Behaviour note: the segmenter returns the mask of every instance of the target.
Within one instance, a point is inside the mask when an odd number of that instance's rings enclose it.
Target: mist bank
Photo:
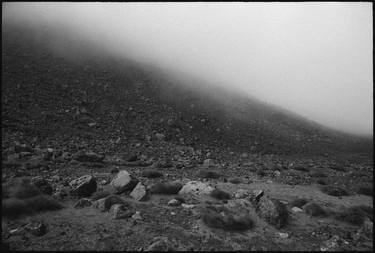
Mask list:
[[[72,60],[81,58],[95,52],[95,57],[122,57],[129,58],[150,66],[155,66],[168,72],[179,73],[197,77],[205,82],[179,82],[198,87],[210,83],[242,95],[251,96],[294,112],[326,126],[346,132],[362,135],[372,136],[372,59],[368,53],[372,46],[372,26],[371,5],[339,4],[306,4],[218,3],[214,4],[202,3],[61,3],[6,3],[3,7],[3,24],[12,24],[25,25],[35,31],[35,40],[44,41],[54,53]],[[86,50],[75,50],[77,44]],[[322,20],[316,20],[315,16]]]

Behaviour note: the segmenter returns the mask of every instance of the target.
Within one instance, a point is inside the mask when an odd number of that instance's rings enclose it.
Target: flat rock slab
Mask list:
[[[148,196],[148,193],[146,188],[140,181],[129,195],[135,199],[135,200],[139,201],[143,201],[147,200]]]

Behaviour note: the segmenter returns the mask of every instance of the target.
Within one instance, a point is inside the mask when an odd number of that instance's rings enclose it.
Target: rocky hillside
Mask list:
[[[69,140],[76,138],[90,142],[97,142],[106,147],[102,152],[110,152],[131,143],[136,143],[155,138],[157,133],[164,135],[167,141],[176,144],[182,143],[199,148],[216,148],[220,150],[269,154],[294,154],[298,153],[317,154],[344,152],[354,152],[371,153],[372,149],[370,140],[344,134],[328,129],[291,113],[263,103],[253,98],[245,97],[193,78],[169,73],[131,60],[105,56],[96,48],[89,48],[77,39],[63,31],[46,29],[43,33],[17,27],[8,28],[4,27],[3,32],[2,101],[3,131],[8,132],[20,131],[28,138],[36,138],[42,142],[47,140]]]
[[[149,251],[186,250],[215,251],[224,250],[261,251],[290,250],[352,251],[373,250],[373,178],[372,141],[334,131],[302,118],[251,98],[244,97],[184,75],[176,74],[131,60],[105,56],[97,47],[87,45],[65,31],[56,29],[36,31],[26,28],[3,26],[2,79],[2,250],[58,250]]]

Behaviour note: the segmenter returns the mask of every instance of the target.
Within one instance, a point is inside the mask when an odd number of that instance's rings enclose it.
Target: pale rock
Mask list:
[[[139,182],[130,194],[130,196],[134,198],[135,200],[139,201],[143,201],[147,199],[148,197],[147,191],[145,186],[140,182]]]
[[[192,204],[188,204],[182,203],[181,205],[183,208],[190,209],[194,208],[196,205]]]
[[[180,206],[181,204],[181,202],[180,201],[176,199],[173,199],[169,201],[167,205],[170,206]]]
[[[125,170],[122,170],[118,172],[112,181],[111,184],[115,191],[119,194],[125,191],[129,191],[133,190],[136,185],[137,185],[138,181],[137,179],[132,178],[130,174]]]
[[[213,188],[207,184],[199,181],[191,181],[187,183],[186,183],[179,192],[178,194],[182,195],[183,194],[190,194],[198,196],[203,195],[208,195],[212,192]]]
[[[293,207],[291,210],[296,213],[300,212],[304,212],[303,211],[301,208],[297,207]]]
[[[134,220],[142,220],[143,219],[142,216],[141,216],[139,211],[137,211],[130,217]]]
[[[278,234],[280,238],[285,239],[287,239],[289,237],[288,233],[283,233],[279,232]]]
[[[246,190],[242,189],[238,189],[235,193],[234,195],[236,199],[240,199],[248,197],[251,194]]]

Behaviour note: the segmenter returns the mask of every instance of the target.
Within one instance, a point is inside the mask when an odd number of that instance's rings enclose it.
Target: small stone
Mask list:
[[[16,143],[14,147],[14,151],[17,153],[24,152],[33,152],[33,149],[29,146],[25,144],[22,144]]]
[[[169,213],[173,216],[177,214],[174,212]]]
[[[93,206],[101,210],[102,212],[110,210],[111,206],[115,204],[123,204],[125,207],[130,208],[131,208],[131,204],[120,197],[116,195],[110,195],[106,197],[93,202]]]
[[[169,201],[167,205],[170,206],[180,206],[181,205],[181,201],[180,201],[176,199],[173,199]]]
[[[181,205],[183,208],[190,209],[194,208],[196,205],[192,204],[188,204],[182,203]]]
[[[127,161],[129,162],[133,162],[139,160],[137,155],[132,155],[132,157],[131,155]]]
[[[260,200],[264,195],[264,191],[262,190],[253,190],[253,199],[257,202],[261,201]]]
[[[301,208],[297,207],[293,207],[291,210],[296,213],[300,212],[304,212],[303,211]]]
[[[68,152],[63,152],[61,156],[62,159],[65,160],[69,160],[71,158],[71,154]]]
[[[156,133],[155,136],[156,137],[158,141],[163,141],[165,139],[165,135],[160,133]]]
[[[69,184],[73,189],[71,193],[74,195],[81,197],[86,197],[90,196],[93,192],[95,192],[97,188],[97,184],[95,178],[90,175],[87,175],[83,176],[70,182]]]
[[[97,200],[92,203],[93,207],[97,208],[98,209],[103,212],[107,210],[105,206],[105,204],[106,198],[102,198],[102,199]]]
[[[145,201],[148,197],[147,191],[145,186],[140,182],[135,186],[135,187],[131,193],[130,192],[130,196],[134,198],[135,200],[140,201]]]
[[[68,196],[68,191],[64,188],[59,188],[61,189],[57,189],[55,193],[51,196],[54,198],[59,200],[63,200],[64,198]]]
[[[149,246],[145,251],[173,251],[173,249],[170,242],[167,237],[158,237],[156,238],[154,238],[154,240],[156,239],[156,241]]]
[[[236,199],[240,199],[248,197],[250,195],[248,191],[243,189],[238,189],[235,193],[234,195]]]
[[[339,243],[340,239],[339,236],[335,235],[328,240],[322,243],[324,244],[320,247],[320,251],[335,251],[340,250]]]
[[[105,156],[96,154],[97,153],[91,152],[78,151],[73,157],[76,161],[83,162],[101,162],[104,160]]]
[[[203,167],[202,165],[203,168],[207,168],[215,166],[214,160],[212,159],[205,159],[203,163]]]
[[[34,157],[33,157],[29,160],[27,162],[26,161],[24,165],[27,170],[37,169],[45,165],[44,159],[41,157],[36,156]]]
[[[25,227],[26,230],[32,234],[36,236],[41,236],[45,234],[46,232],[46,226],[41,222],[29,222]]]
[[[131,218],[134,220],[142,220],[143,219],[142,216],[141,216],[139,211],[136,211],[132,216]]]
[[[111,170],[111,174],[117,174],[119,171],[118,167],[113,168]]]
[[[358,231],[358,235],[363,235],[368,238],[372,238],[373,236],[373,223],[370,219],[366,217],[366,218],[362,226]]]
[[[43,178],[39,176],[31,179],[31,184],[35,185],[42,194],[51,195],[53,191],[53,189],[51,185],[50,185],[48,181]]]
[[[241,156],[241,158],[248,158],[248,154],[246,153],[242,153]]]
[[[49,161],[51,161],[53,159],[54,153],[53,154],[54,150],[51,148],[47,148],[45,152],[44,151],[43,156],[44,160]]]
[[[128,209],[122,204],[113,204],[110,209],[110,213],[111,213],[113,218],[116,219],[128,218],[132,216],[134,213],[134,211]]]
[[[9,233],[11,236],[21,235],[24,234],[25,230],[25,228],[23,227],[18,227],[18,228],[10,230]]]
[[[74,206],[74,208],[82,208],[87,207],[92,205],[92,203],[89,199],[85,198],[81,198],[83,199],[78,200]]]
[[[279,232],[278,235],[281,237],[279,238],[286,239],[289,237],[288,233],[283,233]]]
[[[51,181],[57,183],[55,182],[59,182],[61,180],[60,176],[56,175],[54,175],[53,177],[52,175]]]

